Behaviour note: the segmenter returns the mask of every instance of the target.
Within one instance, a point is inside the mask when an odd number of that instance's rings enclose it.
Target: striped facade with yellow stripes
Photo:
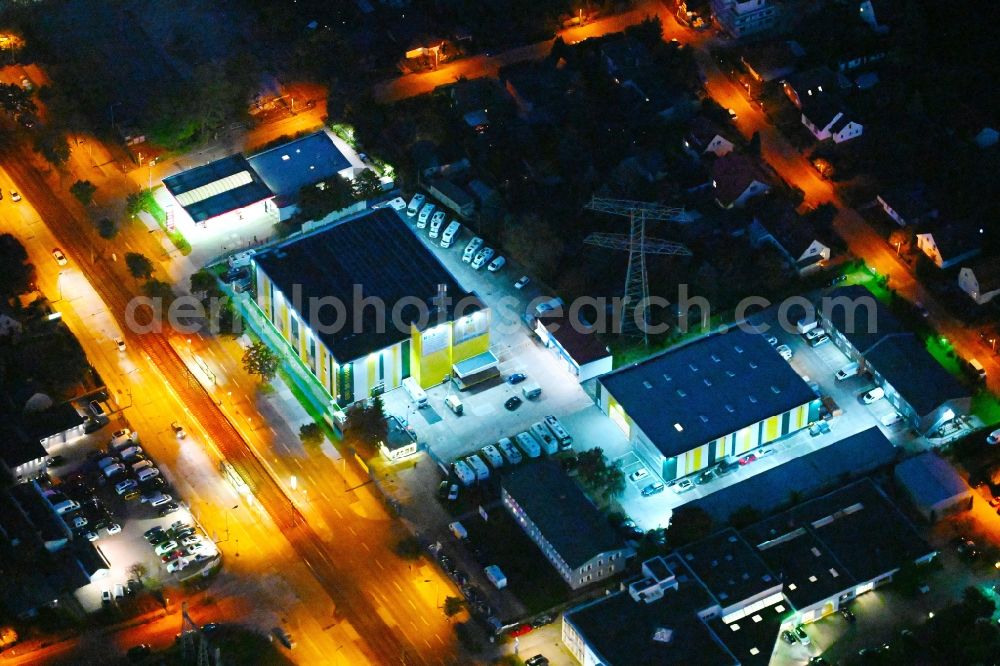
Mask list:
[[[276,288],[263,270],[257,266],[257,305],[289,346],[338,404],[345,405],[400,386],[403,379],[413,376],[424,389],[440,383],[451,374],[453,364],[488,350],[490,345],[490,312],[485,310],[422,330],[411,326],[410,338],[339,365],[332,352],[299,317],[280,290]]]
[[[804,403],[784,412],[746,426],[737,431],[724,435],[672,457],[664,456],[645,433],[637,426],[614,397],[604,389],[600,398],[600,406],[613,422],[622,430],[637,454],[666,480],[683,477],[710,467],[725,458],[742,456],[759,447],[784,437],[804,428],[818,416],[818,405],[816,401]]]

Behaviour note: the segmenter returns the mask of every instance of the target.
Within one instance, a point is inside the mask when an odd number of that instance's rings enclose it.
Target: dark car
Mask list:
[[[512,396],[504,402],[504,407],[509,411],[514,411],[522,404],[522,400],[516,396]]]
[[[549,660],[541,654],[537,654],[525,661],[525,666],[548,666]]]
[[[538,628],[550,624],[554,621],[554,617],[546,614],[547,615],[542,615],[534,619],[531,623],[533,628]]]
[[[848,608],[841,608],[840,612],[844,619],[850,623],[856,622],[856,617],[852,611]]]
[[[512,385],[518,384],[526,380],[526,375],[522,373],[513,373],[507,377],[507,382]]]
[[[162,517],[169,515],[179,510],[178,504],[171,502],[161,507],[158,512],[158,515]]]
[[[140,662],[152,653],[151,647],[147,644],[142,644],[131,647],[127,652],[127,656],[131,662]]]
[[[706,469],[700,474],[696,476],[695,480],[695,484],[701,485],[710,481],[715,477],[715,472],[711,469]]]

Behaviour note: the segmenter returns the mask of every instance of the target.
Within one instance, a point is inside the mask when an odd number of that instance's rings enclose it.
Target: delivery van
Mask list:
[[[526,399],[536,399],[541,395],[542,389],[537,383],[531,382],[525,382],[522,386],[522,393]]]
[[[445,404],[457,415],[462,415],[464,412],[464,406],[460,399],[457,395],[452,394],[445,397]]]

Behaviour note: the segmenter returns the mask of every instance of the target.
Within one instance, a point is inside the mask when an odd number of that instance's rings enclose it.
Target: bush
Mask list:
[[[407,560],[415,560],[420,558],[423,553],[423,549],[419,541],[413,535],[402,539],[396,543],[393,549],[396,554],[401,558]]]
[[[79,180],[70,185],[70,192],[82,205],[87,206],[91,204],[97,188],[93,183],[88,180]]]
[[[107,240],[113,239],[117,232],[118,231],[117,226],[111,219],[103,218],[97,222],[98,233],[101,237]]]
[[[474,630],[469,623],[458,623],[454,625],[456,636],[461,644],[470,652],[474,654],[478,653],[482,651],[482,646],[475,635]]]

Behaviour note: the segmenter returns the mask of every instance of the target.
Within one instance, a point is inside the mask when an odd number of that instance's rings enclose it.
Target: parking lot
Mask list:
[[[122,602],[151,578],[164,582],[188,577],[218,562],[218,551],[209,538],[198,529],[166,476],[142,448],[138,434],[126,429],[113,431],[113,425],[72,441],[53,445],[49,452],[57,462],[44,486],[47,497],[77,538],[92,541],[109,562],[109,574],[79,589],[75,595],[85,610],[90,611]],[[178,537],[179,541],[159,550],[143,535],[153,528],[162,528],[164,536]],[[191,527],[183,534],[166,531],[178,521]],[[141,564],[145,573],[136,568]]]

